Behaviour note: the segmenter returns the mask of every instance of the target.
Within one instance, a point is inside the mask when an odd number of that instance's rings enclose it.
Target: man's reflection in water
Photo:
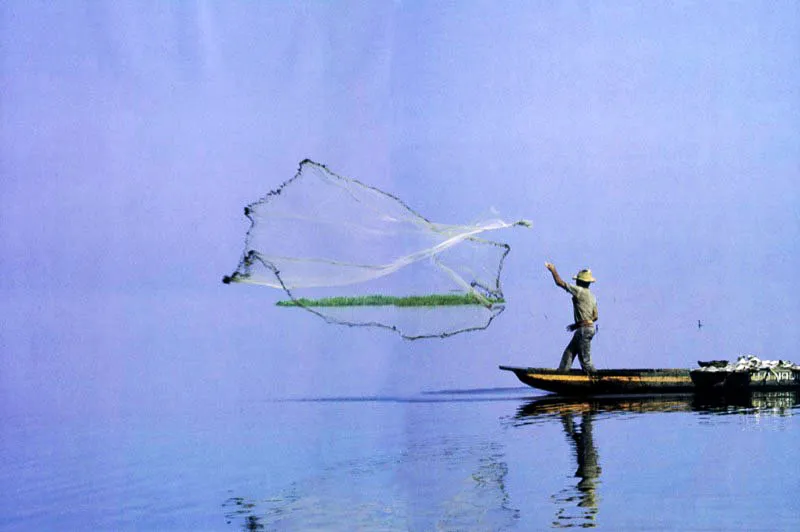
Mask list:
[[[265,530],[265,526],[261,523],[260,518],[256,515],[257,505],[255,501],[246,500],[242,497],[230,497],[222,506],[228,510],[225,516],[227,524],[232,524],[233,521],[242,518],[242,529],[246,531],[254,531]]]
[[[598,480],[601,470],[598,460],[598,453],[593,441],[592,432],[592,412],[586,411],[580,414],[580,425],[577,431],[572,413],[564,412],[560,414],[564,430],[570,442],[577,460],[578,467],[574,476],[579,479],[576,486],[565,488],[552,497],[559,506],[553,525],[558,528],[579,527],[590,528],[596,526],[595,519],[598,512],[598,506],[599,498],[597,492]]]

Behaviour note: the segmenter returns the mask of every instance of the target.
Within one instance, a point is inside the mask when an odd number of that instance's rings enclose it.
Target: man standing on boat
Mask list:
[[[582,369],[589,374],[596,372],[591,360],[591,341],[596,332],[594,324],[598,319],[598,312],[596,299],[589,289],[591,283],[595,281],[589,268],[582,270],[572,279],[576,280],[576,285],[571,285],[562,280],[552,263],[546,262],[545,266],[552,274],[555,284],[571,294],[574,313],[574,323],[567,327],[567,331],[574,331],[573,337],[565,349],[558,370],[564,372],[569,371],[577,353]]]

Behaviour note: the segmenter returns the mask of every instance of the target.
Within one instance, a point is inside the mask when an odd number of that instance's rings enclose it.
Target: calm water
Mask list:
[[[592,526],[602,529],[792,530],[800,528],[798,398],[791,394],[750,397],[735,404],[704,404],[689,396],[577,402],[543,396],[497,368],[497,364],[546,358],[514,338],[528,321],[521,313],[507,313],[487,331],[441,341],[407,342],[380,330],[339,328],[264,305],[261,292],[222,290],[213,297],[117,297],[26,298],[0,301],[5,327],[0,338],[0,530],[445,530],[524,530]],[[608,364],[610,355],[601,331],[597,363]]]
[[[569,527],[594,527],[605,529],[791,530],[800,526],[798,419],[798,397],[793,394],[756,395],[730,404],[708,404],[689,396],[647,397],[577,401],[542,396],[526,388],[416,394],[398,397],[309,398],[241,403],[234,409],[170,412],[154,415],[76,416],[53,419],[42,416],[5,416],[0,431],[0,484],[5,488],[0,504],[0,528],[4,530],[357,530],[528,530]]]

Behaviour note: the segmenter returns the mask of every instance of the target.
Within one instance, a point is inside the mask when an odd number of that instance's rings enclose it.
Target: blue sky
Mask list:
[[[54,379],[50,399],[99,400],[144,382],[154,393],[172,397],[165,382],[182,373],[187,359],[206,381],[221,375],[266,375],[256,384],[275,396],[305,389],[342,394],[395,389],[512,385],[496,364],[555,365],[568,338],[562,328],[572,319],[569,298],[554,287],[542,263],[553,260],[565,276],[587,266],[595,272],[601,319],[594,355],[598,367],[689,367],[699,358],[732,358],[747,351],[766,358],[791,358],[798,340],[790,321],[799,309],[790,287],[798,267],[798,172],[800,165],[800,8],[796,2],[397,2],[99,3],[11,1],[0,5],[0,232],[5,347],[14,357],[4,357],[0,382],[7,395],[29,393]],[[247,227],[241,208],[290,177],[304,157],[392,193],[432,221],[457,223],[475,221],[495,207],[506,219],[531,218],[534,229],[506,233],[513,248],[503,280],[510,307],[487,332],[437,342],[409,343],[383,332],[343,330],[272,308],[276,294],[266,289],[222,286],[218,280],[236,266]],[[105,376],[86,397],[57,375],[84,382]],[[339,381],[308,378],[309,370],[335,366]],[[199,383],[181,380],[184,397],[191,397]],[[282,346],[264,356],[263,345]]]

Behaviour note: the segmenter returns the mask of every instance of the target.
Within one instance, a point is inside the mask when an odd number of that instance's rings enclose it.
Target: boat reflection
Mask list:
[[[545,396],[526,403],[519,408],[513,424],[518,425],[540,422],[543,418],[561,416],[567,413],[578,414],[589,413],[594,415],[599,414],[665,412],[692,412],[712,414],[749,414],[755,411],[780,415],[791,415],[793,410],[800,406],[800,396],[796,390],[767,392],[755,391],[729,395],[713,394],[709,395],[689,394],[638,396],[631,395],[583,397],[562,397],[554,395]]]
[[[595,528],[601,499],[599,493],[601,469],[599,455],[593,436],[593,422],[608,415],[668,412],[691,412],[703,414],[722,415],[726,414],[791,416],[800,404],[797,391],[753,392],[730,396],[704,396],[692,394],[645,396],[603,396],[587,398],[571,398],[548,396],[528,402],[519,408],[513,421],[514,425],[526,425],[559,419],[577,465],[574,475],[578,482],[567,485],[551,497],[557,506],[553,528]]]
[[[744,392],[739,394],[727,395],[714,394],[710,395],[696,395],[693,400],[693,409],[698,412],[713,414],[745,414],[752,413],[782,415],[792,415],[792,411],[800,405],[800,394],[795,390],[765,392],[761,391]]]

